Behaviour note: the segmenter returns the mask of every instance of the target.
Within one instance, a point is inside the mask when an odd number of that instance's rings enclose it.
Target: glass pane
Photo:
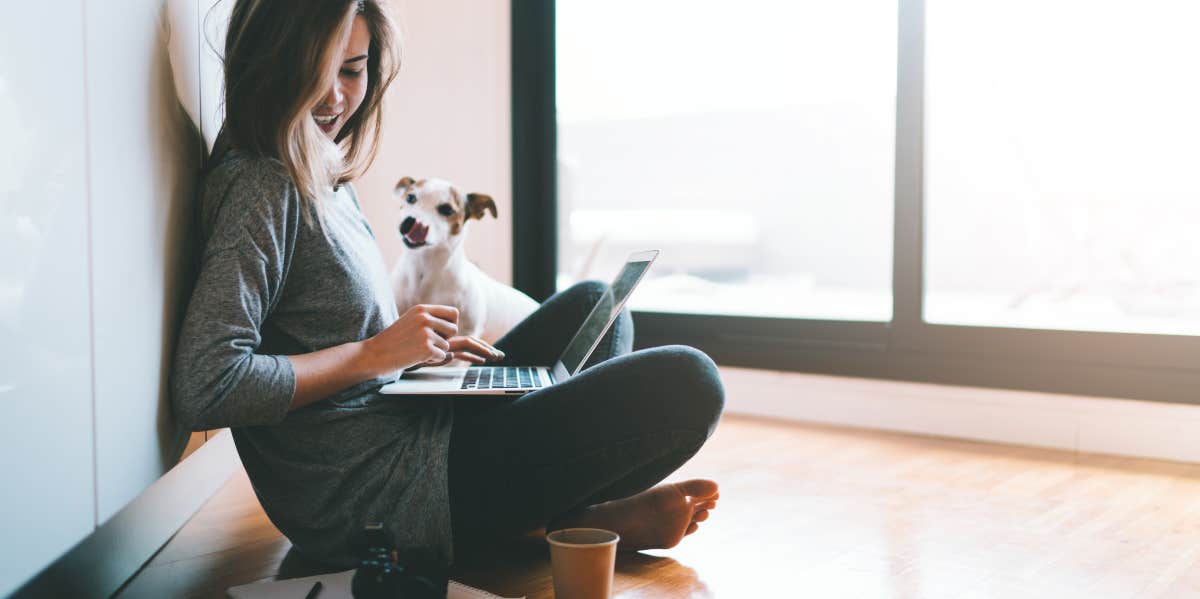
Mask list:
[[[636,310],[890,321],[897,6],[894,0],[778,1],[613,0],[604,2],[562,1],[557,4],[557,96],[559,147],[559,286],[585,278],[610,279],[630,251],[661,248],[662,255],[630,302]]]
[[[939,323],[1144,333],[1200,334],[1200,177],[1195,176],[1200,160],[1200,54],[1200,4],[1193,0],[1108,2],[1053,0],[927,0],[926,92],[926,320]]]

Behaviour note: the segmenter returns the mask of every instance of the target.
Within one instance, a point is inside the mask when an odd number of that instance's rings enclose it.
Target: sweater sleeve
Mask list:
[[[285,356],[256,353],[262,341],[261,328],[280,296],[295,242],[298,203],[293,189],[273,175],[251,171],[238,175],[221,193],[216,206],[203,205],[202,227],[207,233],[198,275],[182,324],[171,377],[173,406],[180,424],[191,430],[281,423],[288,411],[297,384],[291,361]]]

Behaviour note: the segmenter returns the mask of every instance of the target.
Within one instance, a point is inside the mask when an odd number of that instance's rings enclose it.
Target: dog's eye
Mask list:
[[[408,194],[406,198],[407,203],[410,204],[414,204],[417,202],[417,198],[415,194]]]
[[[444,203],[437,206],[438,213],[444,216],[451,216],[454,212],[453,208],[450,204]]]

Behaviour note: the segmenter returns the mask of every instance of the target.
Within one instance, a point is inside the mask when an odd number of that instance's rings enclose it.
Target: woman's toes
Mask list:
[[[708,519],[710,513],[706,510],[702,510],[694,514],[692,521],[694,523],[702,522]]]
[[[707,500],[699,502],[694,505],[694,511],[698,512],[704,510],[710,510],[716,507],[717,502],[713,500]]]
[[[698,524],[694,522],[687,527],[684,536],[690,535],[698,530]]]
[[[693,479],[676,484],[677,487],[686,495],[700,499],[708,499],[718,495],[718,486],[715,481],[704,479]]]

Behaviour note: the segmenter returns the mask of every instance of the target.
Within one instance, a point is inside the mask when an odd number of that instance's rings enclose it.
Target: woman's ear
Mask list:
[[[485,194],[473,193],[467,194],[466,215],[467,219],[472,218],[482,219],[484,215],[485,211],[490,212],[493,217],[497,217],[497,211],[495,203],[491,197]]]
[[[414,184],[414,179],[410,177],[406,176],[399,180],[395,187],[394,192],[398,192],[403,189],[409,187]]]

